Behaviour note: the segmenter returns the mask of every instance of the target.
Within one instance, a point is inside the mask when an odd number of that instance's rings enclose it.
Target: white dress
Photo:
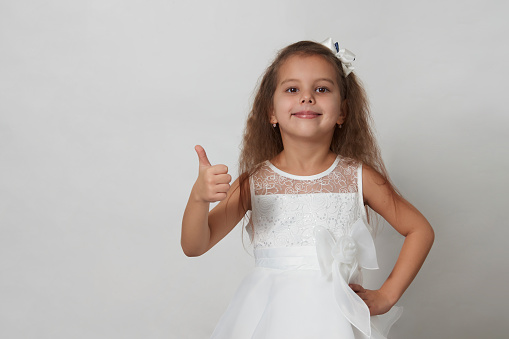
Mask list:
[[[251,225],[246,226],[254,246],[255,267],[241,283],[230,304],[214,330],[211,339],[330,339],[343,339],[386,338],[389,329],[402,313],[401,308],[393,307],[386,315],[370,317],[367,305],[349,288],[348,283],[362,283],[361,269],[377,269],[376,251],[368,224],[362,196],[362,165],[344,157],[338,156],[332,166],[324,172],[311,176],[296,176],[283,172],[267,161],[262,166],[250,179],[251,201],[252,206]]]

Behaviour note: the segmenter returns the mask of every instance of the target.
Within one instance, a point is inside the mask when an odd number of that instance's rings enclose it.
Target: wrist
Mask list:
[[[388,287],[384,284],[379,290],[379,294],[380,292],[384,297],[391,305],[391,307],[395,305],[400,298],[401,296],[401,294],[395,291]]]
[[[210,203],[210,202],[206,200],[199,194],[199,191],[194,185],[191,191],[190,198],[190,200],[193,202],[199,204],[209,205]]]

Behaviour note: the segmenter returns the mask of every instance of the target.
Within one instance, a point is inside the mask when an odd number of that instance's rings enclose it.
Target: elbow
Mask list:
[[[187,257],[196,257],[200,256],[206,252],[201,250],[190,248],[187,246],[185,246],[181,241],[181,246],[184,253]]]
[[[202,255],[199,253],[184,251],[184,254],[188,257],[197,257]]]
[[[421,241],[428,246],[428,251],[430,250],[434,242],[435,238],[435,233],[433,229],[429,223],[428,223],[427,227],[423,228],[420,233]]]
[[[428,252],[430,250],[434,242],[435,238],[435,233],[433,229],[429,223],[426,223],[426,225],[422,225],[418,228],[412,231],[405,235],[403,236],[407,237],[409,236],[413,239],[415,239],[427,248]]]
[[[197,257],[202,255],[203,253],[196,252],[192,252],[184,250],[184,254],[188,257]]]
[[[197,232],[191,232],[186,229],[183,223],[183,226],[180,241],[181,247],[184,253],[188,257],[195,257],[200,256],[207,252],[210,248],[210,236],[201,234]]]
[[[434,243],[435,237],[435,233],[433,229],[430,224],[428,233],[429,244],[430,242],[430,249],[433,243]]]

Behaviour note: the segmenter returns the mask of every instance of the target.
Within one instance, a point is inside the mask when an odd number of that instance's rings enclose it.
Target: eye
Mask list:
[[[286,89],[285,92],[292,93],[297,93],[298,91],[298,89],[294,87],[290,87]]]
[[[326,87],[317,87],[315,91],[319,93],[326,93],[331,91]]]

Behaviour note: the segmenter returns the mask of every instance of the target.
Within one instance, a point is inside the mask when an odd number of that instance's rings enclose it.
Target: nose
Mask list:
[[[309,103],[310,104],[314,104],[315,102],[314,98],[311,94],[305,93],[304,95],[303,93],[301,100],[301,104]]]

